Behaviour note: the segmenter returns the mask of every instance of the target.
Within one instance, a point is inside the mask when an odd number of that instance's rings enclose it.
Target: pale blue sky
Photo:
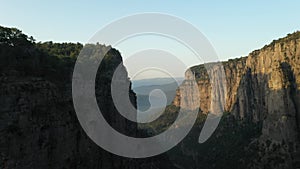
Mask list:
[[[215,48],[221,60],[225,60],[246,55],[250,52],[261,47],[275,39],[300,29],[300,24],[299,20],[300,16],[300,1],[267,0],[235,1],[214,0],[200,1],[150,0],[111,0],[102,2],[98,0],[93,1],[73,0],[53,0],[49,1],[31,0],[22,1],[10,0],[2,1],[0,8],[1,13],[0,18],[0,24],[4,26],[13,27],[17,27],[27,34],[32,36],[39,41],[46,41],[50,40],[58,42],[80,42],[85,43],[100,29],[107,24],[121,17],[142,12],[161,12],[177,16],[186,20],[195,26],[208,38]]]

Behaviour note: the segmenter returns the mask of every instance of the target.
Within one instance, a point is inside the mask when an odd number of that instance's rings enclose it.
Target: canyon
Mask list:
[[[0,168],[7,169],[34,169],[43,168],[47,169],[86,168],[124,169],[153,168],[253,168],[291,169],[300,168],[299,140],[300,104],[300,32],[296,32],[274,41],[261,49],[251,52],[249,56],[230,60],[222,62],[223,67],[217,66],[213,63],[206,63],[210,66],[200,65],[192,67],[188,70],[192,72],[181,85],[189,88],[191,78],[197,82],[200,98],[193,100],[180,99],[180,93],[185,91],[176,90],[175,97],[162,116],[147,126],[140,128],[134,123],[121,116],[114,106],[110,91],[111,78],[115,68],[122,63],[122,57],[116,49],[111,48],[100,65],[96,80],[96,90],[97,101],[105,118],[113,128],[129,136],[138,137],[148,137],[167,129],[177,115],[179,108],[190,109],[199,108],[198,118],[192,130],[186,138],[170,151],[159,156],[143,159],[131,159],[114,155],[98,147],[86,134],[81,127],[75,113],[72,100],[72,78],[73,68],[76,58],[84,45],[69,43],[55,43],[51,42],[37,43],[17,29],[0,27],[0,164]],[[197,140],[208,113],[211,113],[212,101],[224,94],[224,113],[217,129],[205,143],[199,144]],[[226,84],[215,84],[212,80],[215,70],[220,68],[224,69]],[[91,50],[101,51],[110,47],[98,44],[90,45]],[[128,88],[131,103],[136,106],[136,94]],[[192,103],[201,107],[185,107],[186,102]],[[125,81],[130,82],[124,67]],[[214,88],[224,92],[214,92]]]

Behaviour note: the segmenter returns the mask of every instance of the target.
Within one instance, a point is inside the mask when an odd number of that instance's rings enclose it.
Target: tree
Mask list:
[[[15,28],[8,28],[0,26],[0,45],[17,46],[28,46],[33,45],[33,44],[35,41],[33,37],[29,37],[26,35],[22,33],[23,32]]]

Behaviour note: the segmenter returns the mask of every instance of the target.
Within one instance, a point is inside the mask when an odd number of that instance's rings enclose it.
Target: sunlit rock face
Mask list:
[[[262,122],[262,128],[261,135],[257,140],[257,144],[259,144],[261,161],[253,164],[254,168],[263,168],[264,165],[270,162],[272,158],[282,158],[281,162],[275,162],[269,165],[275,168],[294,168],[299,158],[299,149],[300,99],[300,31],[283,38],[275,41],[259,50],[253,51],[249,56],[231,60],[222,63],[225,73],[226,85],[216,87],[215,80],[216,75],[211,76],[211,70],[204,65],[195,66],[190,69],[197,82],[200,95],[199,103],[201,112],[206,114],[213,111],[213,100],[217,97],[221,97],[222,91],[225,95],[224,110],[231,113],[237,119],[245,121],[250,121],[254,123]],[[179,107],[181,99],[178,91],[177,97],[174,99],[173,104]],[[182,100],[185,102],[193,102],[196,100]],[[218,89],[218,91],[212,91],[213,88]]]

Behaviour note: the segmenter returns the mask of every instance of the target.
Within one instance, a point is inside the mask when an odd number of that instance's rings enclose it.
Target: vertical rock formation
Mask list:
[[[199,101],[198,94],[197,94],[193,91],[197,90],[195,83],[195,77],[194,73],[189,70],[185,72],[185,79],[182,84],[181,83],[180,89],[176,90],[176,96],[174,100],[173,99],[173,104],[179,107],[187,108],[187,107],[192,110],[198,109],[199,106],[198,105]],[[182,96],[186,96],[183,98],[180,97]],[[191,99],[196,99],[194,100],[189,100]],[[179,93],[181,92],[182,94],[182,95]]]
[[[0,81],[0,105],[0,168],[7,169],[46,168],[138,168],[137,162],[133,161],[113,155],[103,150],[89,139],[80,126],[73,108],[71,90],[71,79],[72,71],[66,72],[59,72],[68,74],[65,80],[60,82],[54,81],[48,78],[39,77],[33,74],[24,76],[22,72],[13,69],[8,72],[3,69]],[[123,118],[116,116],[117,112],[110,97],[110,89],[109,76],[114,69],[121,61],[121,57],[117,51],[113,49],[108,54],[111,58],[104,61],[106,65],[112,65],[99,71],[98,85],[96,90],[96,94],[105,116],[115,128],[120,129],[132,135],[136,135],[137,129],[135,125],[128,125],[127,121]],[[132,97],[133,102],[135,105],[135,96],[132,91],[128,91]]]
[[[164,168],[173,168],[165,156],[143,160],[125,158],[114,155],[102,149],[93,142],[86,134],[81,127],[73,107],[72,96],[72,78],[73,68],[76,58],[84,45],[79,44],[65,43],[60,44],[49,42],[36,44],[32,39],[28,37],[19,30],[14,28],[6,28],[0,26],[0,169],[47,169],[116,169],[125,168],[123,169],[150,168],[160,166]],[[97,73],[95,94],[96,94],[98,104],[104,116],[111,126],[120,132],[130,136],[137,137],[143,133],[138,133],[136,124],[131,122],[120,115],[114,105],[111,96],[111,87],[110,85],[113,73],[117,66],[123,62],[120,54],[116,49],[110,49],[104,58],[99,68]],[[100,52],[109,47],[97,44],[87,46],[91,51]],[[128,89],[130,100],[136,106],[136,97],[132,90]],[[123,67],[124,75],[123,81],[126,80],[126,84],[130,83],[125,67]]]
[[[254,165],[255,168],[263,168],[264,165],[273,168],[294,168],[299,165],[299,150],[300,96],[299,90],[300,88],[300,32],[296,32],[283,38],[274,41],[270,44],[249,54],[249,56],[223,62],[227,85],[226,90],[226,103],[224,107],[225,111],[230,113],[240,120],[256,123],[262,122],[262,134],[257,140],[261,160]],[[211,105],[212,99],[216,94],[212,89],[213,84],[210,74],[211,70],[206,69],[204,65],[201,65],[190,68],[195,75],[199,87],[200,97],[200,110],[205,114],[212,111]],[[173,102],[175,106],[179,106],[180,99],[177,95]]]

